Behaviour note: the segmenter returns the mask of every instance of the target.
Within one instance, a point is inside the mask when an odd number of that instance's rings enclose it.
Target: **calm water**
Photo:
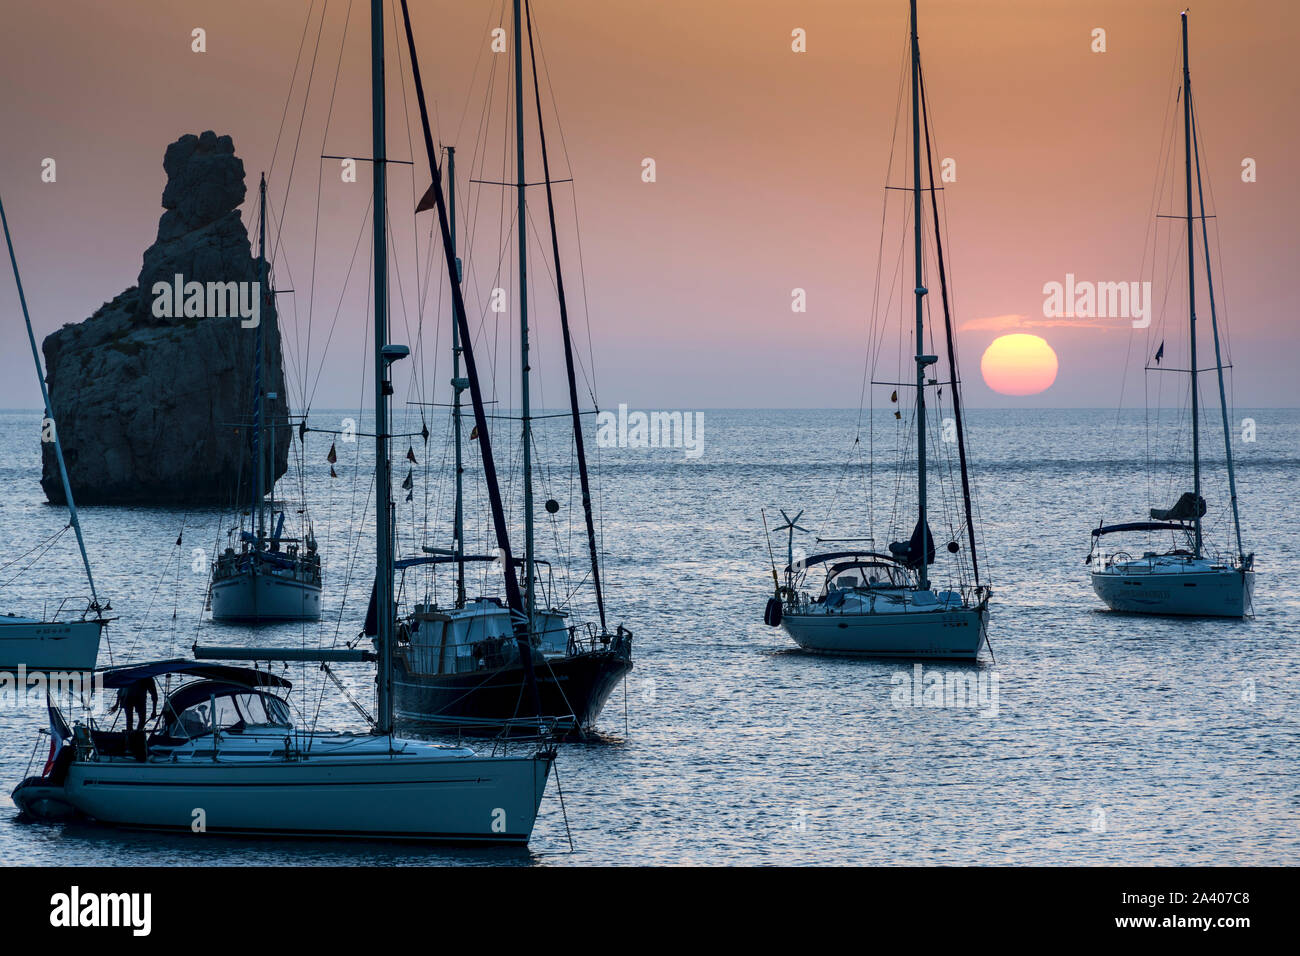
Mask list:
[[[706,411],[702,457],[689,461],[681,449],[602,449],[601,482],[612,616],[635,631],[636,670],[601,718],[606,743],[564,747],[558,765],[575,851],[571,854],[553,781],[528,851],[473,851],[126,834],[92,828],[17,824],[7,793],[22,777],[45,714],[39,709],[0,711],[0,861],[11,864],[624,863],[1165,863],[1296,863],[1300,861],[1300,727],[1296,716],[1300,559],[1295,477],[1300,460],[1300,412],[1258,409],[1256,441],[1238,446],[1246,549],[1257,551],[1258,586],[1254,621],[1178,621],[1119,616],[1100,609],[1082,564],[1095,521],[1140,517],[1148,497],[1144,416],[1087,411],[976,411],[970,422],[985,550],[995,592],[990,636],[997,663],[985,651],[978,673],[997,687],[997,710],[895,706],[895,675],[910,675],[910,665],[810,657],[760,620],[771,582],[759,508],[807,508],[802,524],[825,535],[866,533],[868,508],[859,473],[849,469],[856,411]],[[328,437],[310,436],[305,480],[326,562],[326,623],[251,632],[201,621],[205,574],[194,569],[194,547],[212,552],[223,514],[142,508],[85,508],[82,518],[99,586],[121,617],[111,630],[115,662],[183,654],[194,641],[332,644],[356,635],[369,589],[362,519],[369,493],[363,444],[339,444],[338,480],[328,479]],[[16,558],[60,529],[65,515],[44,504],[38,484],[38,415],[0,412],[0,535],[4,610],[33,611],[85,592],[70,534],[28,572]],[[410,551],[447,524],[447,489],[440,433],[425,448],[417,437],[414,501],[402,505],[403,551]],[[1208,527],[1216,543],[1228,544],[1220,469],[1210,466]],[[546,464],[549,490],[570,514],[568,451],[561,443]],[[883,544],[895,489],[884,467],[876,473],[876,539]],[[357,727],[356,712],[332,689],[324,694],[321,726]],[[319,675],[294,665],[295,697],[311,709],[322,692]],[[551,553],[581,548],[565,520],[540,536]],[[359,666],[339,666],[358,697],[371,698],[372,675]],[[892,415],[878,419],[878,461],[892,458]],[[1161,476],[1151,497],[1171,503],[1180,487]],[[339,428],[343,414],[312,416],[316,428]]]

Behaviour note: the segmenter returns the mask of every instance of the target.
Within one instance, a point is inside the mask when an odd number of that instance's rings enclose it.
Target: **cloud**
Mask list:
[[[1087,319],[1062,318],[1037,318],[1033,319],[1021,314],[1007,314],[968,320],[958,326],[958,332],[979,331],[1001,333],[1052,328],[1075,328],[1110,329],[1127,328],[1130,323],[1126,318],[1119,324]]]
[[[966,321],[960,324],[958,331],[990,331],[999,332],[1020,329],[1028,327],[1028,320],[1026,316],[1018,314],[1008,314],[996,316],[979,318]]]

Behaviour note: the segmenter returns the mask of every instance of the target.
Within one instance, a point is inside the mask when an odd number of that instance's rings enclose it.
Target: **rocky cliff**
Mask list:
[[[244,168],[230,137],[208,132],[185,135],[167,147],[162,164],[167,177],[156,241],[145,252],[137,283],[106,303],[84,322],[66,325],[42,343],[51,402],[74,493],[79,503],[204,504],[229,505],[249,495],[254,356],[259,328],[245,328],[236,309],[213,308],[211,295],[178,310],[157,302],[155,283],[225,283],[257,283],[260,271],[238,210],[246,195]],[[275,424],[275,476],[286,471],[289,435],[280,339],[272,295],[263,295],[259,311],[265,330],[265,390],[278,396],[268,406],[266,422]],[[44,446],[42,486],[50,502],[62,503],[63,495],[52,446]]]

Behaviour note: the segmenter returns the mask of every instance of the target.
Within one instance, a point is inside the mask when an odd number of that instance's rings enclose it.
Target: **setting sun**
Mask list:
[[[981,371],[986,384],[995,391],[1009,396],[1025,396],[1041,393],[1051,386],[1056,378],[1058,367],[1057,355],[1048,343],[1039,336],[1023,333],[1001,335],[989,345],[981,360]]]

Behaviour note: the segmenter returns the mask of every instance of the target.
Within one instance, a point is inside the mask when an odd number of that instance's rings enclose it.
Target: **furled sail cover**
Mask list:
[[[933,564],[935,559],[935,547],[933,538],[927,523],[923,530],[919,520],[908,542],[894,542],[889,545],[889,551],[898,558],[907,567],[913,569],[921,567],[922,563],[922,554],[924,548],[924,565]]]
[[[1203,497],[1197,496],[1190,492],[1184,492],[1172,508],[1166,509],[1150,509],[1151,518],[1163,521],[1175,520],[1184,521],[1204,516],[1206,512],[1206,504]]]

